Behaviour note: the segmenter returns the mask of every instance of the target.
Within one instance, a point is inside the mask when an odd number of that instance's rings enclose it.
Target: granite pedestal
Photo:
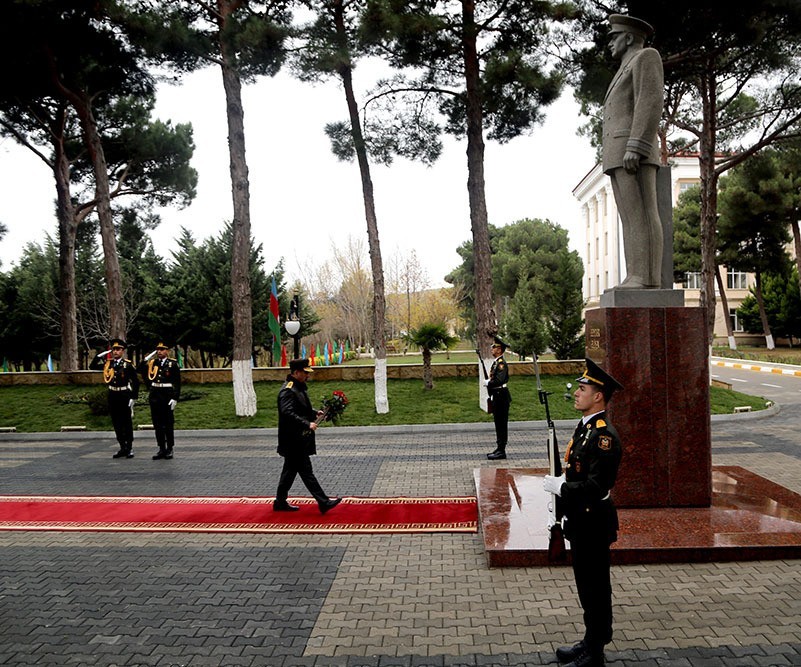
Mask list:
[[[713,562],[801,558],[801,496],[738,466],[717,466],[712,470],[711,505],[704,508],[632,508],[619,510],[620,532],[611,554],[613,564],[634,564],[680,562]],[[548,566],[548,521],[547,510],[548,496],[542,487],[542,477],[548,472],[542,468],[497,469],[485,467],[473,470],[478,498],[479,520],[489,567]]]
[[[618,507],[709,507],[711,500],[711,446],[708,349],[704,311],[700,308],[670,307],[611,307],[588,310],[586,314],[587,355],[619,381],[625,389],[615,394],[608,408],[610,419],[620,433],[624,450],[619,476],[614,489],[614,498]]]

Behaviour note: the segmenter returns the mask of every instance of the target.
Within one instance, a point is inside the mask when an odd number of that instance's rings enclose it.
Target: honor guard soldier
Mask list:
[[[495,337],[491,350],[495,358],[490,370],[489,377],[485,382],[486,387],[493,406],[493,417],[496,435],[496,450],[486,455],[489,460],[506,459],[506,449],[508,438],[508,417],[511,400],[511,396],[507,386],[509,375],[508,366],[502,355],[508,347],[500,338]]]
[[[143,361],[140,367],[144,380],[149,390],[149,402],[152,422],[158,447],[158,451],[152,458],[156,460],[173,458],[174,438],[174,411],[180,395],[181,385],[180,367],[176,359],[169,357],[169,347],[163,342],[159,342],[156,346],[156,350]]]
[[[559,648],[555,654],[560,663],[568,663],[569,667],[596,667],[604,665],[604,646],[611,641],[613,632],[612,595],[610,576],[610,546],[617,539],[618,523],[617,512],[611,497],[622,455],[621,440],[607,417],[606,408],[614,392],[623,386],[590,359],[586,359],[586,371],[577,379],[578,387],[574,394],[574,407],[583,414],[568,445],[565,456],[565,473],[559,477],[545,476],[544,489],[561,497],[561,505],[565,518],[564,535],[570,541],[572,562],[578,596],[582,607],[585,632],[583,640],[571,647]]]
[[[91,369],[97,370],[102,368],[104,381],[108,389],[108,406],[116,436],[120,449],[112,458],[133,458],[133,408],[139,392],[139,381],[136,370],[130,360],[125,358],[126,342],[118,337],[110,341],[110,349],[97,355],[90,365]]]

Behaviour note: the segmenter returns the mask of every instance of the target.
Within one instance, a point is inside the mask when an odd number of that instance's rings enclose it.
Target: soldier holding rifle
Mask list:
[[[491,351],[495,358],[489,372],[489,379],[485,380],[485,385],[491,399],[496,436],[496,449],[487,455],[488,460],[495,460],[506,459],[506,449],[508,438],[508,420],[511,396],[507,386],[509,375],[508,366],[502,355],[508,346],[499,338],[495,336]]]
[[[560,663],[568,663],[570,667],[598,667],[604,664],[604,646],[612,640],[612,596],[610,574],[610,546],[617,538],[618,522],[617,513],[611,497],[622,455],[620,438],[606,416],[606,408],[614,392],[623,386],[591,360],[586,358],[587,370],[577,379],[578,387],[574,394],[574,406],[583,416],[567,446],[565,472],[560,476],[544,476],[544,489],[561,497],[561,508],[565,514],[564,533],[569,542],[576,587],[582,608],[585,630],[584,639],[571,647],[559,648],[555,654]]]

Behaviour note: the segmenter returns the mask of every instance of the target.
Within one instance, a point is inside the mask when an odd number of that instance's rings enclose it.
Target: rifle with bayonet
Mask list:
[[[563,563],[566,559],[566,550],[562,526],[562,513],[559,506],[559,497],[551,492],[548,507],[548,521],[549,537],[548,558],[550,563]],[[548,397],[549,393],[543,390],[541,381],[537,354],[533,353],[533,357],[539,401],[545,408],[546,421],[548,429],[548,438],[547,442],[549,467],[549,475],[556,477],[561,476],[562,470],[555,427],[549,411]]]
[[[485,381],[489,381],[489,376],[482,356],[479,349],[475,349],[476,352],[479,358],[483,372],[483,374]],[[487,388],[488,395],[487,400],[487,410],[488,414],[493,414],[493,404],[492,397],[489,393],[489,389]]]

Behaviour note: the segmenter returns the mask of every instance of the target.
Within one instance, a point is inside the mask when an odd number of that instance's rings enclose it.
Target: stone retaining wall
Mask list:
[[[31,385],[102,385],[102,373],[97,371],[55,372],[43,372],[0,373],[0,386]],[[372,381],[374,369],[372,365],[357,366],[353,365],[315,367],[314,380],[355,381],[359,380]],[[199,369],[182,369],[182,380],[186,383],[200,384],[209,383],[232,383],[231,368]],[[459,377],[476,377],[479,371],[478,362],[432,364],[434,378]],[[567,360],[563,361],[540,361],[540,367],[542,375],[580,375],[584,369],[584,360]],[[422,364],[388,365],[387,374],[389,379],[421,379],[423,372]],[[289,371],[285,368],[253,368],[253,381],[283,381]],[[509,362],[510,375],[534,375],[533,362]]]

